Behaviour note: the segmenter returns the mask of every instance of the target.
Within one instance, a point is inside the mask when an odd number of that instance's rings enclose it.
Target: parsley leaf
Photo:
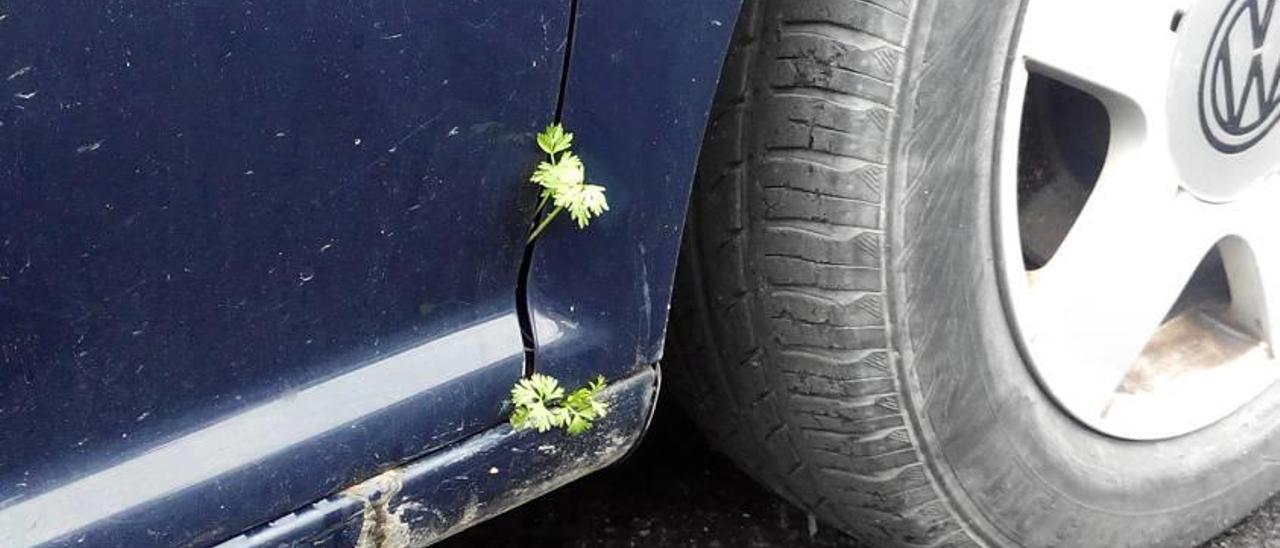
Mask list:
[[[587,226],[592,218],[597,217],[609,210],[604,187],[587,183],[584,164],[579,156],[569,150],[573,140],[573,134],[566,132],[561,124],[552,124],[536,137],[539,148],[548,154],[548,160],[539,163],[529,180],[541,187],[540,198],[537,214],[541,214],[549,202],[553,208],[530,233],[529,242],[533,241],[560,212],[567,210],[580,229]]]
[[[573,134],[565,131],[562,125],[558,124],[550,124],[537,137],[537,142],[540,148],[549,155],[553,156],[561,151],[568,150],[571,146],[573,139]]]
[[[556,379],[547,375],[534,373],[530,378],[519,380],[511,389],[511,401],[515,407],[509,421],[514,430],[531,429],[546,432],[554,428],[563,428],[571,435],[578,435],[591,429],[595,421],[607,416],[608,404],[597,399],[607,385],[603,377],[598,376],[586,386],[577,389],[567,395]]]

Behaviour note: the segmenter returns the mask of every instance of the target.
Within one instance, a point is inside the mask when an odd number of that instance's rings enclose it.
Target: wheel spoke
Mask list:
[[[1019,50],[1028,63],[1094,93],[1108,103],[1106,89],[1128,98],[1144,112],[1152,113],[1161,112],[1164,107],[1170,68],[1173,58],[1177,35],[1169,27],[1174,14],[1185,2],[1181,0],[1116,1],[1112,0],[1040,0],[1029,3],[1023,25]],[[1160,118],[1149,113],[1148,118]]]
[[[1219,227],[1195,221],[1207,205],[1186,194],[1172,191],[1169,186],[1144,182],[1144,173],[1136,168],[1147,163],[1135,162],[1108,170],[1053,259],[1034,275],[1028,296],[1035,312],[1026,337],[1037,357],[1037,371],[1054,390],[1054,394],[1063,404],[1084,416],[1099,417],[1129,367],[1168,312],[1206,252],[1218,238]]]
[[[1258,175],[1275,169],[1274,157],[1260,148],[1234,157],[1203,138],[1205,46],[1219,35],[1224,5],[1173,0],[1118,2],[1107,0],[1035,0],[1027,3],[1016,49],[1012,99],[1020,97],[1018,85],[1030,72],[1072,86],[1092,95],[1106,107],[1110,130],[1103,170],[1074,223],[1045,265],[1021,282],[1022,264],[1005,265],[1007,299],[1028,360],[1045,387],[1073,416],[1103,432],[1142,440],[1179,434],[1223,417],[1273,377],[1274,358],[1255,336],[1273,347],[1280,342],[1280,212],[1280,172],[1269,181],[1256,182]],[[1038,210],[1019,211],[1011,182],[999,202],[1002,210],[1031,216],[1001,222],[1005,256],[1018,257],[1008,246],[1028,243],[1015,233],[1020,222],[1037,219]],[[1186,303],[1177,302],[1204,258],[1216,245],[1229,278],[1231,309],[1219,306],[1222,289],[1215,272],[1206,269],[1186,295]],[[1008,181],[1024,182],[1015,164],[1006,164],[1003,172]],[[1038,141],[1008,137],[1004,147],[1039,146]],[[1194,406],[1182,401],[1192,394],[1212,394]],[[1065,106],[1036,102],[1044,108],[1072,114]],[[1237,57],[1261,54],[1241,45]],[[1163,323],[1177,303],[1181,306],[1174,321]],[[1214,378],[1212,390],[1196,384]],[[1017,136],[1022,125],[1011,126],[1008,135]]]
[[[1276,323],[1280,318],[1280,214],[1280,175],[1258,184],[1255,191],[1244,196],[1235,203],[1221,207],[1217,214],[1232,233],[1238,236],[1238,242],[1230,241],[1224,248],[1224,264],[1231,282],[1233,316],[1246,328],[1262,338],[1274,349],[1277,341]]]

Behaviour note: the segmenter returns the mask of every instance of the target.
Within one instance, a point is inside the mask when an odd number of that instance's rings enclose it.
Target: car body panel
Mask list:
[[[638,443],[652,415],[658,394],[658,370],[644,367],[625,379],[617,379],[601,395],[612,411],[591,430],[579,436],[568,436],[561,432],[514,431],[504,424],[415,462],[385,472],[304,509],[223,543],[220,548],[263,548],[271,546],[427,546],[535,498],[624,457]]]
[[[157,4],[110,2],[89,7],[63,0],[5,8],[0,67],[10,69],[0,114],[0,433],[0,543],[113,546],[317,543],[346,547],[357,541],[388,475],[399,477],[403,509],[433,541],[618,459],[641,437],[651,411],[683,216],[706,118],[739,1],[579,1],[566,95],[559,99],[569,0],[490,5],[470,2],[326,4],[204,0]],[[559,108],[595,181],[608,187],[613,210],[582,232],[558,222],[534,246],[527,279],[518,276],[533,199],[526,177],[537,157],[531,137]],[[527,364],[518,329],[522,312],[534,318],[536,368],[573,385],[599,373],[611,378],[615,414],[581,439],[558,432],[510,432],[501,400]],[[519,283],[525,283],[527,309],[516,307]]]
[[[709,0],[694,2],[679,0],[578,0],[569,75],[562,110],[563,121],[575,134],[575,148],[585,161],[588,181],[605,186],[611,210],[582,230],[565,221],[549,228],[536,245],[528,288],[528,304],[534,315],[557,324],[555,347],[547,347],[544,334],[534,329],[538,346],[536,368],[574,386],[598,374],[611,378],[625,375],[631,368],[657,363],[661,356],[673,281],[687,205],[707,118],[741,0]]]
[[[324,3],[229,1],[84,3],[54,0],[5,6],[0,23],[0,88],[0,353],[0,545],[63,544],[126,546],[210,544],[503,420],[502,400],[524,366],[515,295],[531,203],[522,181],[535,156],[528,143],[555,112],[562,76],[569,1],[544,0],[496,5],[461,2]]]
[[[228,542],[224,548],[294,545],[347,546],[370,526],[379,534],[408,535],[412,547],[435,542],[619,459],[637,443],[648,424],[657,395],[656,363],[660,358],[678,245],[700,141],[739,3],[613,3],[579,0],[568,91],[561,107],[568,127],[578,135],[575,147],[586,158],[590,177],[608,186],[613,210],[581,232],[561,222],[534,244],[529,300],[536,336],[535,369],[559,376],[571,385],[601,373],[613,382],[607,396],[612,413],[584,436],[572,437],[560,432],[514,432],[504,425],[408,465],[392,469],[360,485]],[[641,73],[654,77],[650,82],[638,81],[634,76]]]

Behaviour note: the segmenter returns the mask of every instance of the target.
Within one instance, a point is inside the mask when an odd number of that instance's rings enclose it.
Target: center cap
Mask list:
[[[1185,188],[1201,199],[1216,202],[1231,201],[1241,192],[1280,169],[1280,130],[1272,131],[1280,120],[1280,12],[1280,0],[1198,0],[1186,15],[1180,28],[1167,107],[1171,149]]]

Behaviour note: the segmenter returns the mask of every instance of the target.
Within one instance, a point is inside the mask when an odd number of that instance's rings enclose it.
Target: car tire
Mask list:
[[[819,519],[875,546],[1194,546],[1211,538],[1264,501],[1277,484],[1280,399],[1273,389],[1214,425],[1166,440],[1135,441],[1106,436],[1072,419],[1041,387],[1025,361],[1006,310],[993,258],[997,252],[993,197],[1008,68],[1023,6],[1010,0],[776,0],[745,3],[706,134],[682,248],[668,348],[669,387],[717,447],[760,482]]]

